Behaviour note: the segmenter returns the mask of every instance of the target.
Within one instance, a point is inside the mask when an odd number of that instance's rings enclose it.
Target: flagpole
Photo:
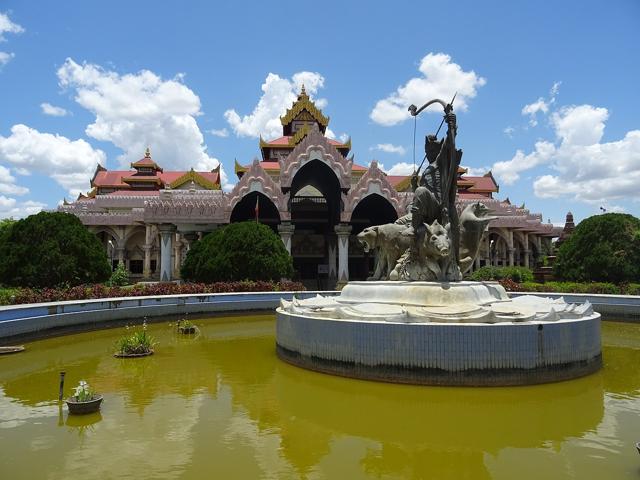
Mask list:
[[[259,218],[258,220],[259,214],[259,199],[260,195],[258,194],[257,193],[256,200],[255,213],[255,217],[256,223],[259,223]]]

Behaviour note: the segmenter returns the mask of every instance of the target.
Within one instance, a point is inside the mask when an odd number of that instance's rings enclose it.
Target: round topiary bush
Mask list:
[[[566,280],[579,281],[594,281],[618,283],[623,282],[631,282],[640,280],[640,219],[628,214],[610,213],[590,217],[580,222],[571,236],[560,247],[554,266],[554,274],[558,277]]]
[[[12,286],[34,287],[39,288],[100,282],[109,278],[111,271],[105,250],[97,237],[86,228],[75,215],[59,212],[40,212],[12,224],[0,237],[0,283]]]
[[[273,232],[268,226],[252,221],[234,223],[214,231],[205,236],[202,240],[195,243],[189,251],[181,272],[184,279],[192,281],[205,282],[249,280],[278,280],[291,277],[293,273],[293,266],[292,259],[278,235]]]

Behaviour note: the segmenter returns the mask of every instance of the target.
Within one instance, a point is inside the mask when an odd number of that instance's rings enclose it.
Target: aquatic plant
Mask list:
[[[116,354],[123,355],[139,355],[151,353],[153,351],[153,347],[156,343],[154,338],[147,333],[147,329],[146,320],[142,324],[142,329],[135,329],[131,334],[126,334],[116,342]],[[125,328],[129,331],[129,326]]]
[[[87,382],[81,379],[78,386],[73,389],[74,393],[73,397],[75,401],[80,402],[85,402],[93,400],[96,395],[95,394]]]

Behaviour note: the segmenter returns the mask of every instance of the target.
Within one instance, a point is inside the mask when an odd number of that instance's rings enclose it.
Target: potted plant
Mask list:
[[[131,358],[148,356],[154,353],[153,347],[155,344],[155,340],[147,332],[146,319],[143,323],[141,330],[136,330],[130,334],[126,334],[116,342],[116,351],[113,356],[120,358]],[[128,325],[125,329],[129,330]]]
[[[178,329],[179,333],[184,334],[195,334],[197,330],[197,328],[195,324],[194,324],[189,320],[185,318],[186,319],[179,320],[178,323]]]
[[[74,390],[74,395],[68,398],[66,401],[70,414],[84,414],[93,413],[98,411],[103,400],[103,397],[92,391],[88,383],[84,380],[80,380],[79,385]]]

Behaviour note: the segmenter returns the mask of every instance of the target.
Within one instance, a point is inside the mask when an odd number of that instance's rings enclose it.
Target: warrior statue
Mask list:
[[[399,219],[394,223],[366,228],[358,236],[366,251],[377,249],[379,254],[377,268],[371,280],[387,279],[392,280],[457,281],[462,280],[462,273],[469,268],[478,252],[480,242],[488,224],[494,217],[488,216],[488,209],[483,205],[468,206],[463,213],[463,221],[461,226],[455,201],[457,192],[457,174],[462,154],[455,146],[457,126],[452,104],[436,99],[429,102],[419,109],[413,105],[408,109],[414,117],[433,103],[442,104],[447,130],[446,136],[440,141],[436,135],[427,135],[425,139],[425,159],[429,162],[421,176],[422,165],[412,174],[411,184],[414,192],[411,213]]]

